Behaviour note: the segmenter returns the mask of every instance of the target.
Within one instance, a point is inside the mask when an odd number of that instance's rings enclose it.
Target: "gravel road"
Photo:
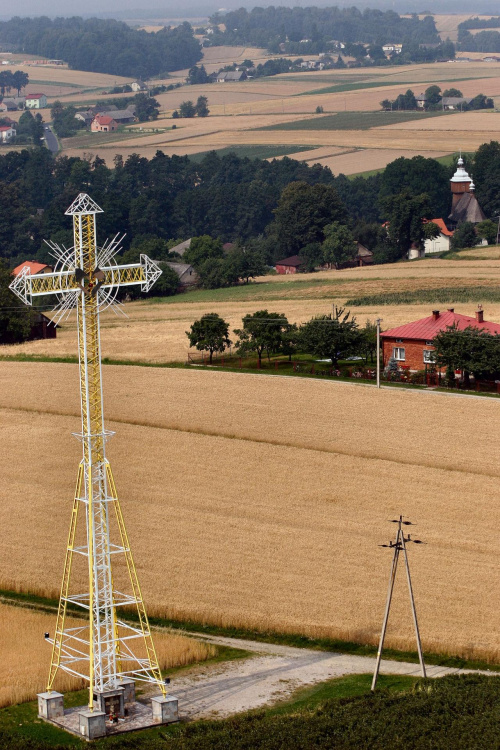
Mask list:
[[[345,675],[374,672],[375,658],[356,656],[221,637],[202,637],[206,642],[243,649],[253,653],[253,657],[213,665],[199,666],[184,676],[180,675],[172,681],[171,691],[179,700],[179,710],[181,717],[186,719],[224,717],[240,712],[265,706],[289,696],[298,688]],[[387,660],[381,660],[381,674],[420,676],[419,664]],[[439,677],[450,674],[469,673],[473,671],[434,666],[428,666],[427,677]],[[485,674],[498,674],[491,672],[481,672]]]

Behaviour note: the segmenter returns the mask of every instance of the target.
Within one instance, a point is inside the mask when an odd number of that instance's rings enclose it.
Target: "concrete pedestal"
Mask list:
[[[133,679],[125,678],[121,680],[117,683],[119,688],[123,688],[124,692],[124,700],[125,704],[135,702],[135,683]]]
[[[152,704],[153,722],[156,724],[165,724],[175,722],[179,720],[178,713],[178,699],[172,696],[159,696],[151,698]]]
[[[107,716],[113,714],[123,718],[124,716],[124,688],[122,687],[116,688],[118,689],[94,693],[94,708],[102,712]]]
[[[57,692],[53,691],[38,694],[38,717],[48,720],[53,720],[61,717],[64,715],[63,702],[63,695]]]
[[[79,713],[79,726],[80,734],[87,739],[92,740],[106,735],[106,714],[101,711],[84,711]]]

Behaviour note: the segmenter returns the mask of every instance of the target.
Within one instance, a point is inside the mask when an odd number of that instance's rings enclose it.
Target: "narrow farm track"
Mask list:
[[[265,707],[288,698],[299,688],[308,686],[334,678],[354,674],[373,673],[375,665],[375,658],[350,655],[257,642],[224,637],[204,636],[203,640],[211,644],[243,649],[254,654],[252,658],[214,665],[199,665],[187,674],[174,679],[171,688],[172,693],[178,698],[181,717],[192,719],[215,717],[224,717],[243,711]],[[393,675],[421,676],[419,664],[387,660],[381,660],[381,674]],[[476,670],[456,669],[438,666],[428,666],[427,677],[437,678],[452,674],[466,674]],[[487,671],[477,672],[482,674],[496,675]],[[190,634],[199,638],[199,634]]]

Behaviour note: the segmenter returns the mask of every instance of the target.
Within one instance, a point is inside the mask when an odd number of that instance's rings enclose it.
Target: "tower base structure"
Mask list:
[[[89,711],[87,705],[64,710],[63,695],[55,691],[38,694],[38,716],[43,719],[73,734],[89,741],[103,737],[152,727],[179,721],[177,697],[169,696],[155,696],[143,703],[135,700],[135,681],[127,678],[121,681],[117,689],[94,694],[94,711]]]

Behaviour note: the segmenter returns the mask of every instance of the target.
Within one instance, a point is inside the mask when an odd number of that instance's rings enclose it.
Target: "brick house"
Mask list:
[[[299,272],[302,268],[304,266],[305,260],[302,256],[294,255],[282,260],[277,261],[275,268],[277,273],[282,275],[285,274],[294,274]]]
[[[454,325],[461,331],[470,326],[476,327],[494,335],[500,335],[500,324],[484,321],[483,309],[479,308],[474,317],[455,313],[454,308],[450,308],[443,313],[435,309],[429,317],[384,331],[381,335],[384,368],[392,356],[401,367],[414,371],[424,370],[427,365],[432,364],[432,354],[434,350],[433,339],[439,333]]]
[[[96,115],[93,120],[91,124],[91,132],[114,132],[118,126],[115,120],[111,116],[105,115]]]

